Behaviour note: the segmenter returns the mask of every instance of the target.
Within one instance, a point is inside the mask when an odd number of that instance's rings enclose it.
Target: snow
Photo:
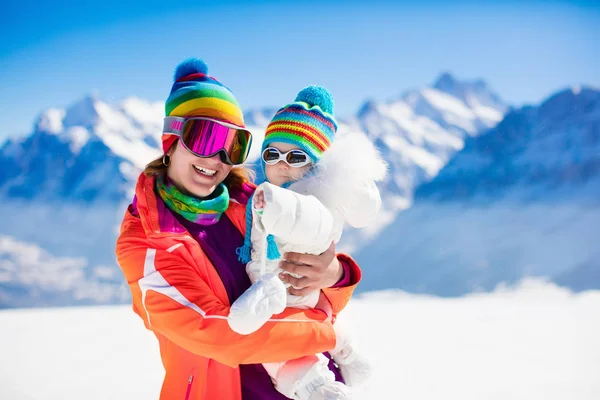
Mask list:
[[[265,133],[266,129],[266,125],[262,126],[247,126],[247,128],[252,134],[252,143],[249,154],[247,159],[246,164],[250,164],[254,163],[258,161],[261,155],[261,147],[264,140]]]
[[[467,105],[481,117],[484,116],[476,112],[482,106],[496,112],[495,122],[498,122],[506,111],[506,106],[503,102],[489,87],[486,82],[480,79],[472,81],[462,81],[457,79],[449,73],[443,73],[436,81],[432,87],[436,89],[459,99]]]
[[[422,96],[426,99],[436,108],[456,115],[464,119],[474,119],[473,112],[466,105],[457,98],[437,90],[428,88],[422,90]]]
[[[437,173],[444,165],[444,161],[437,156],[418,146],[414,146],[409,143],[402,137],[389,135],[383,138],[383,141],[391,151],[400,152],[412,162],[422,168],[426,172],[429,177],[434,177]]]
[[[400,99],[384,104],[373,102],[365,103],[354,122],[357,127],[365,132],[375,143],[389,165],[389,173],[385,181],[379,185],[383,202],[381,215],[367,229],[345,232],[339,247],[350,252],[361,248],[397,218],[402,211],[410,207],[413,201],[413,193],[416,187],[432,179],[443,169],[454,154],[462,149],[466,138],[480,134],[490,126],[501,120],[505,109],[504,105],[493,93],[489,93],[482,82],[466,83],[458,81],[446,73],[436,85],[446,89],[427,88],[406,92]],[[386,253],[383,257],[390,257]]]
[[[96,107],[100,119],[95,128],[95,132],[110,149],[116,155],[129,161],[141,171],[145,165],[162,154],[162,150],[157,147],[153,147],[143,140],[149,132],[157,137],[161,135],[164,111],[157,112],[157,107],[147,103],[145,108],[140,107],[140,99],[125,100],[123,107],[125,110],[132,111],[138,122],[129,115],[124,113],[117,107],[113,107],[105,103],[97,102]],[[149,130],[144,132],[139,126]]]
[[[143,99],[136,97],[130,97],[125,99],[121,103],[121,108],[125,114],[129,115],[141,128],[145,132],[153,132],[158,126],[158,130],[162,130],[162,123],[165,111],[163,102],[149,102]],[[160,134],[161,132],[156,131],[155,133]]]
[[[162,123],[164,115],[164,102],[151,102],[135,97],[129,97],[114,105],[103,102],[95,96],[87,96],[65,109],[47,109],[40,117],[36,125],[35,132],[45,132],[55,134],[62,138],[70,144],[70,149],[76,155],[90,139],[98,137],[110,149],[113,154],[128,161],[141,171],[145,165],[160,155],[161,151],[158,147],[162,130]]]
[[[87,129],[81,126],[70,127],[67,131],[67,135],[70,139],[70,145],[69,147],[72,153],[78,154],[83,146],[87,143],[90,138],[90,135]]]
[[[502,118],[506,106],[492,93],[488,90],[483,82],[460,82],[448,74],[444,74],[438,81],[435,88],[426,88],[407,92],[397,100],[382,104],[371,102],[365,103],[357,115],[358,126],[373,139],[390,166],[388,178],[381,186],[384,208],[391,212],[401,213],[402,208],[397,208],[392,204],[398,196],[405,198],[405,203],[412,203],[414,189],[421,184],[432,179],[464,145],[465,138],[478,135]],[[357,242],[353,237],[361,234],[351,234],[352,241]]]
[[[131,182],[135,182],[138,177],[140,173],[140,170],[135,166],[129,162],[124,161],[119,164],[119,170],[122,175],[127,181]],[[132,185],[130,188],[132,194],[134,188]],[[127,197],[131,197],[133,196],[129,196]]]
[[[58,134],[63,130],[63,126],[62,121],[65,115],[65,110],[53,108],[49,108],[45,113],[43,113],[40,117],[36,125],[36,129],[43,132]]]
[[[457,154],[432,182],[421,186],[416,193],[417,198],[427,197],[448,200],[460,200],[479,195],[503,197],[519,188],[529,186],[529,197],[556,198],[558,190],[571,190],[576,198],[582,184],[600,178],[600,91],[584,88],[577,94],[567,90],[554,94],[537,107],[526,107],[511,111],[501,123],[483,135],[467,140],[464,150]]]
[[[162,155],[162,150],[160,149],[151,147],[143,141],[137,141],[131,140],[118,133],[113,133],[108,130],[102,134],[104,144],[111,149],[114,154],[131,162],[141,172],[145,165]]]
[[[243,112],[243,116],[246,127],[257,126],[262,127],[266,127],[272,118],[278,110],[278,108],[270,107],[261,108],[253,109]]]
[[[499,288],[495,293],[474,295],[453,299],[411,295],[398,291],[376,292],[354,298],[339,319],[356,333],[361,351],[373,362],[374,376],[356,390],[356,399],[467,400],[495,399],[560,400],[568,399],[589,400],[600,398],[600,381],[596,378],[600,365],[600,313],[600,291],[576,294],[542,281],[525,281],[515,288]],[[0,353],[4,357],[0,367],[0,398],[13,400],[54,399],[157,399],[163,374],[156,338],[143,327],[143,323],[128,306],[0,311]]]
[[[474,114],[476,115],[491,128],[501,121],[504,116],[504,114],[498,110],[490,107],[478,104],[472,105]]]

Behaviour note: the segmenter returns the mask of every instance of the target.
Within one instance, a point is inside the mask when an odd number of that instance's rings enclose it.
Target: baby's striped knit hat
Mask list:
[[[307,153],[315,163],[319,161],[323,154],[331,145],[338,127],[334,115],[334,99],[330,92],[321,86],[308,86],[299,92],[294,102],[283,107],[277,112],[267,127],[262,149],[267,148],[270,143],[281,142],[296,145]]]
[[[186,117],[197,116],[206,117],[230,123],[241,128],[245,128],[242,111],[232,92],[215,78],[208,75],[208,67],[202,60],[195,58],[189,58],[178,65],[175,72],[173,85],[165,105],[165,116],[172,116]],[[164,151],[167,152],[178,137],[171,135],[163,135],[162,142]]]

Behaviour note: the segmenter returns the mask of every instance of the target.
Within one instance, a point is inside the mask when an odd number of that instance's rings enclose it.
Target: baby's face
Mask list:
[[[281,160],[275,164],[268,164],[264,163],[266,176],[269,182],[277,186],[281,186],[286,183],[292,181],[297,181],[310,169],[312,164],[309,164],[302,167],[290,167],[285,161]],[[267,147],[273,147],[284,153],[295,149],[299,149],[297,146],[285,143],[277,142],[273,142]]]

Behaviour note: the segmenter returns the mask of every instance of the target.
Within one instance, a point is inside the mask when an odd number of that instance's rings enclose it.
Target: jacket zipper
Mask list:
[[[188,381],[187,389],[186,391],[185,400],[189,400],[189,398],[191,391],[194,375],[190,375]]]

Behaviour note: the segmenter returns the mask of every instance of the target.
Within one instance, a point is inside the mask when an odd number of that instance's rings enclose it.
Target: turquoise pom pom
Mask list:
[[[326,89],[320,86],[311,85],[301,90],[298,94],[295,100],[297,102],[304,102],[312,106],[319,106],[321,110],[325,112],[334,115],[334,99],[331,93]]]
[[[238,255],[238,259],[241,263],[246,264],[251,260],[251,249],[249,244],[245,243],[244,244],[244,245],[236,249],[236,254]]]
[[[174,80],[176,81],[181,78],[191,74],[199,73],[206,74],[208,73],[208,68],[204,61],[197,58],[189,58],[182,62],[177,66],[175,71]]]

